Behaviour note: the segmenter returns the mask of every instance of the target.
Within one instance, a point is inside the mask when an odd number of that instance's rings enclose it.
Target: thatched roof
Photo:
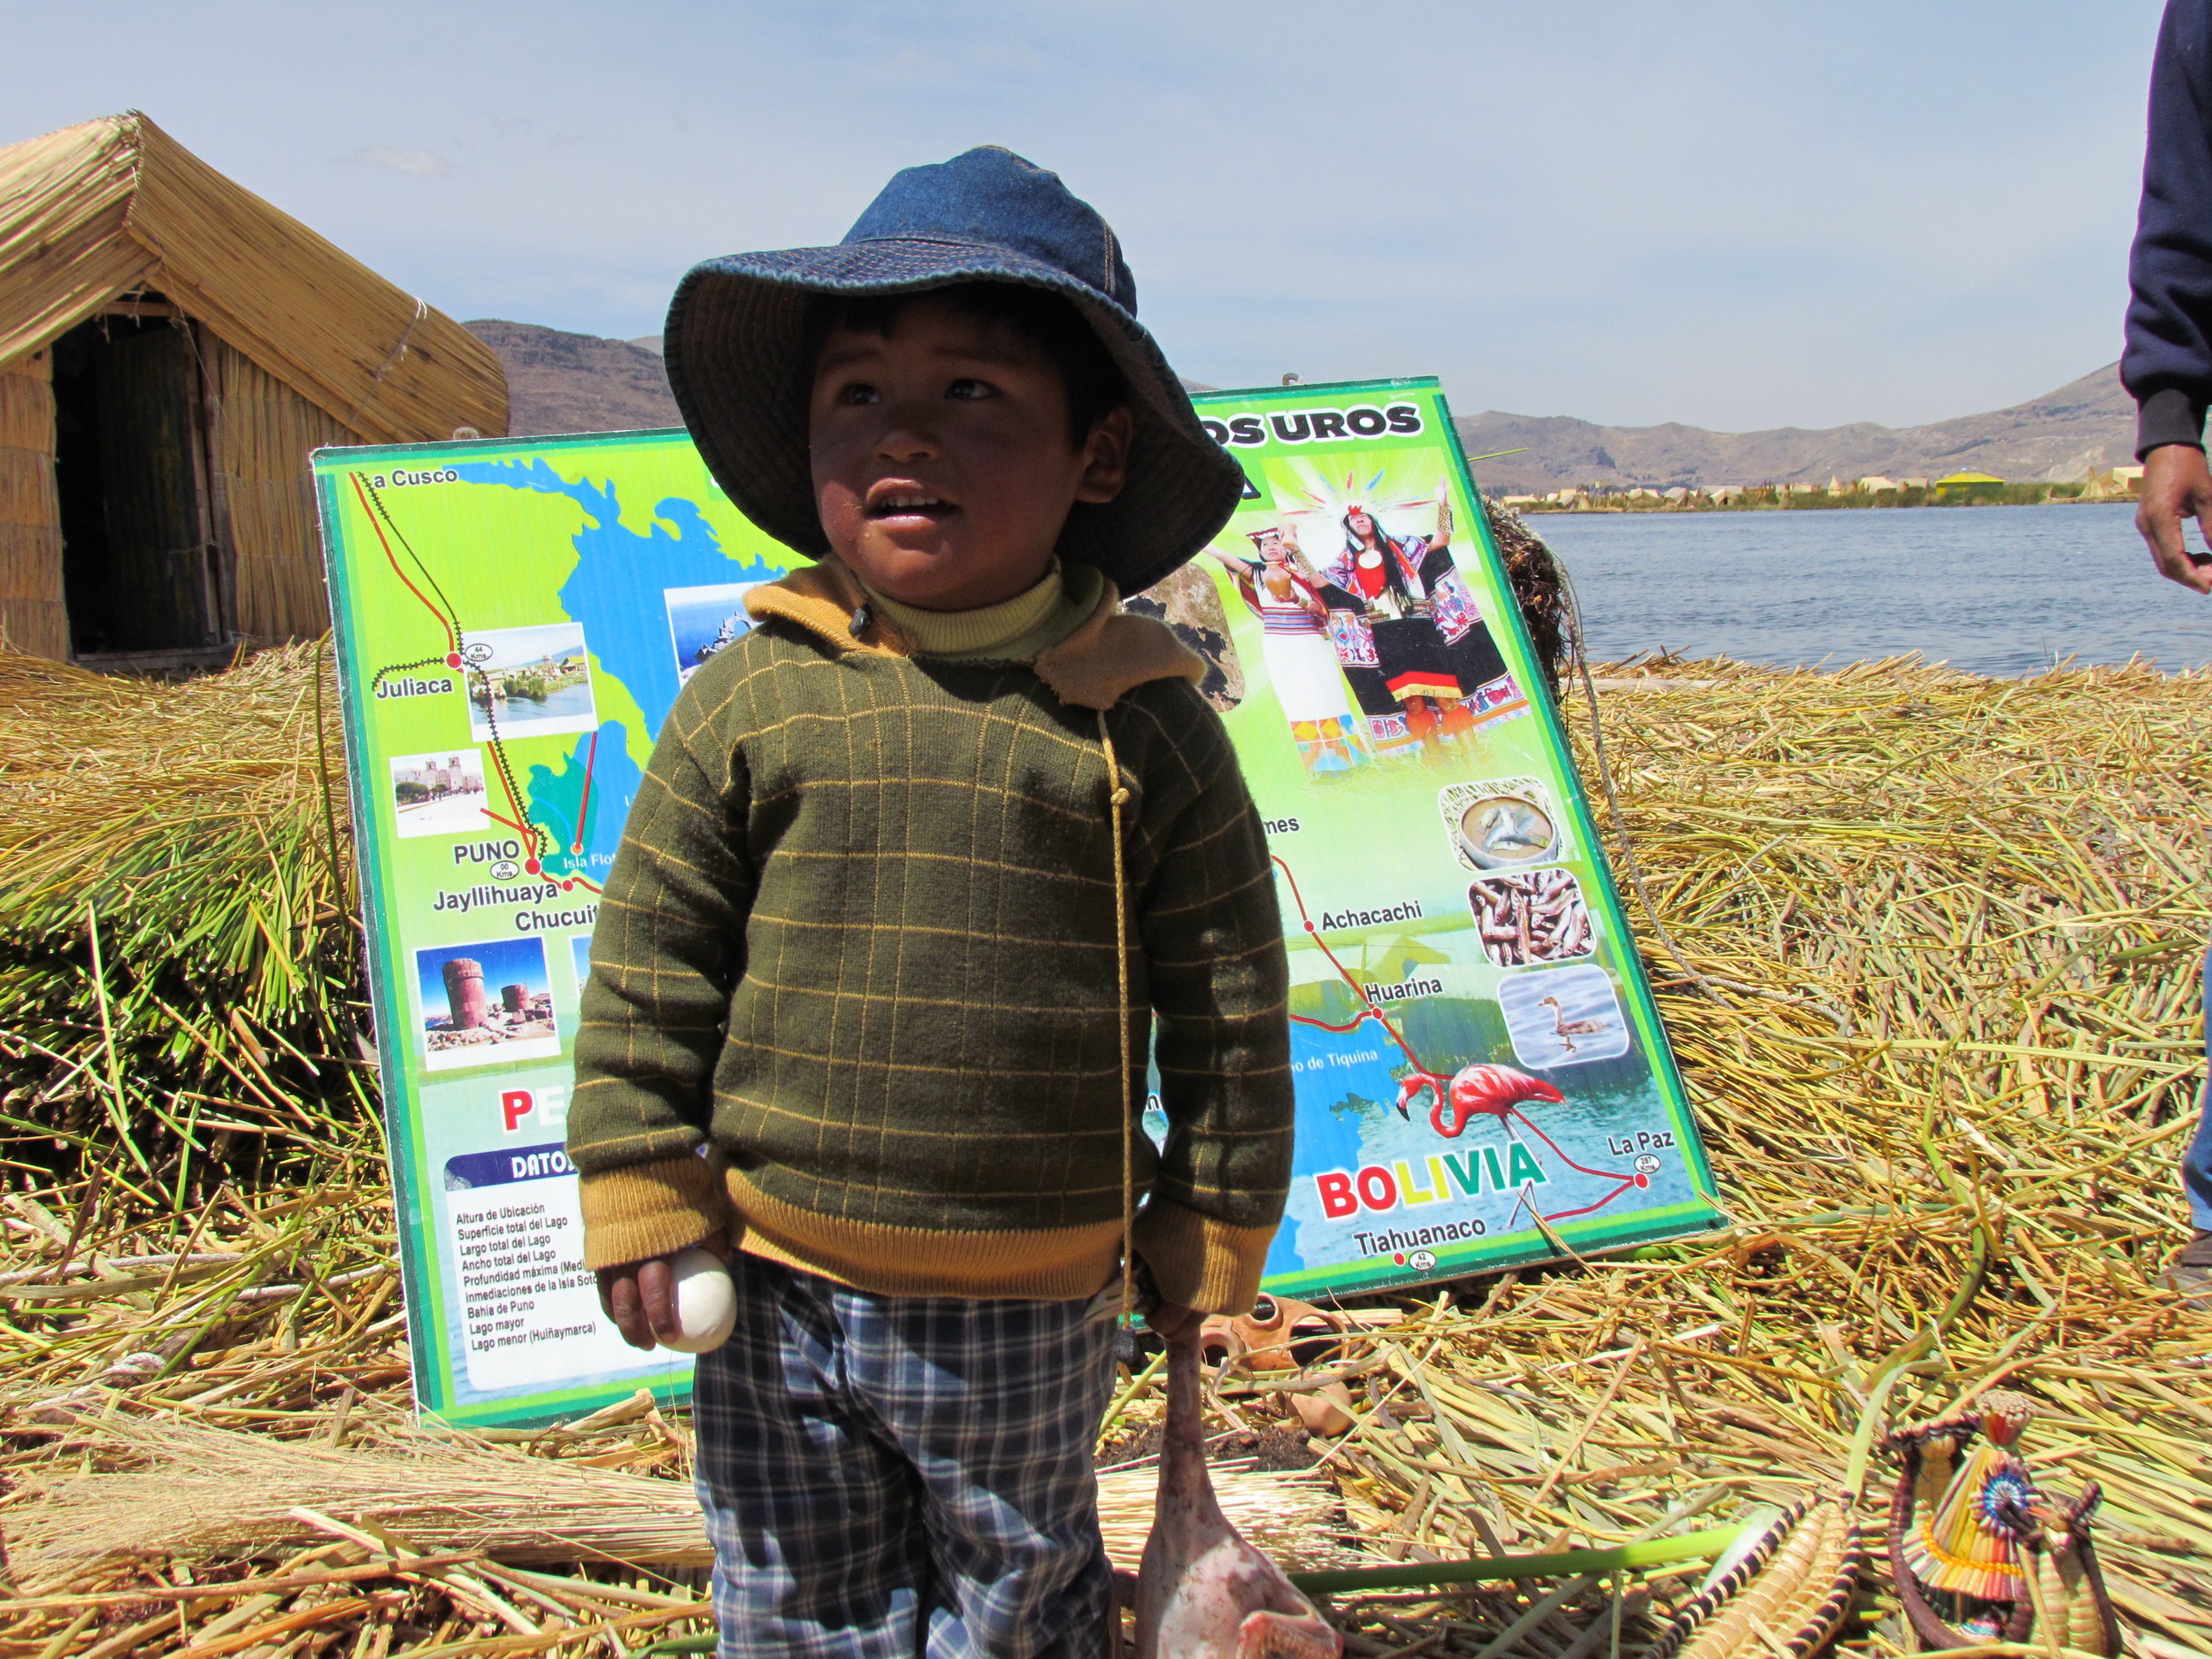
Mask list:
[[[455,322],[392,285],[307,227],[211,168],[134,111],[88,122],[0,149],[0,364],[43,346],[119,296],[142,288],[158,293],[367,442],[443,438],[462,425],[503,435],[509,413],[503,376],[495,354]]]

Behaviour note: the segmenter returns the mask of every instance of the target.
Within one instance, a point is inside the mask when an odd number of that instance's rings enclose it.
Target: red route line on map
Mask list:
[[[399,565],[357,473],[349,474],[368,521],[396,576],[407,588],[437,619],[447,638],[449,656],[460,649],[457,625],[420,592]],[[529,857],[538,861],[537,838],[552,839],[543,826],[536,826],[517,800],[506,763],[503,740],[495,736],[492,740],[495,756],[495,772],[515,819],[482,807],[483,815],[527,838]],[[597,731],[591,733],[582,800],[578,817],[578,838],[571,849],[572,855],[580,852],[584,809],[588,809],[595,757]],[[559,879],[565,891],[580,885],[603,896],[603,889],[588,878],[572,872]],[[467,668],[463,666],[465,694]]]
[[[586,774],[575,826],[575,837],[571,849],[572,855],[580,854],[583,849],[583,838],[592,785],[598,732],[595,728],[591,734],[590,742],[588,751]]]
[[[539,866],[536,872],[558,881],[564,891],[580,885],[596,895],[603,895],[603,887],[573,871],[557,877],[545,871],[538,843],[541,835],[549,843],[555,841],[549,831],[534,823],[516,801],[503,750],[503,740],[494,738],[496,764],[493,769],[516,818],[510,818],[486,807],[479,809],[486,818],[516,831],[528,840],[527,856]],[[588,803],[592,766],[595,759],[596,731],[593,732],[588,753],[583,801]],[[580,837],[572,849],[572,856],[581,849]],[[583,814],[580,810],[578,822],[580,827]]]
[[[1634,1176],[1622,1177],[1612,1171],[1598,1170],[1580,1164],[1566,1154],[1539,1126],[1517,1107],[1509,1107],[1506,1111],[1523,1124],[1570,1167],[1578,1171],[1599,1178],[1620,1182],[1622,1191],[1636,1185]],[[1619,1195],[1617,1191],[1589,1208],[1596,1208]],[[1572,1211],[1563,1214],[1578,1214],[1584,1211]]]
[[[1270,854],[1290,888],[1305,932],[1362,1002],[1364,1010],[1349,1024],[1339,1025],[1305,1017],[1289,1016],[1293,1022],[1342,1034],[1352,1031],[1370,1018],[1380,1024],[1421,1075],[1433,1079],[1439,1077],[1423,1061],[1325,943],[1310,917],[1294,873],[1281,856]],[[1547,1146],[1564,1164],[1578,1172],[1620,1183],[1613,1192],[1582,1208],[1542,1217],[1546,1222],[1576,1217],[1602,1208],[1637,1186],[1637,1179],[1586,1166],[1574,1160],[1517,1107],[1509,1106],[1499,1116],[1517,1120]]]
[[[1306,1025],[1338,1034],[1343,1034],[1355,1031],[1371,1017],[1369,1013],[1363,1012],[1349,1022],[1340,1025],[1313,1018],[1294,1015],[1287,1016],[1291,1022]]]
[[[1406,1041],[1321,938],[1307,910],[1294,873],[1286,861],[1279,856],[1271,854],[1271,859],[1281,871],[1289,886],[1304,929],[1361,1002],[1365,1011],[1348,1025],[1337,1026],[1303,1017],[1291,1016],[1293,1021],[1340,1033],[1353,1030],[1369,1018],[1374,1018],[1403,1052],[1417,1070],[1425,1075],[1434,1075]]]
[[[349,473],[349,479],[353,484],[365,516],[396,574],[411,593],[436,618],[447,638],[447,651],[450,653],[458,649],[458,637],[455,623],[426,598],[407,576],[400,565],[369,501],[358,473]]]

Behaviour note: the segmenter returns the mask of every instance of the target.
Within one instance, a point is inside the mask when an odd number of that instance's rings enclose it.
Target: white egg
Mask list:
[[[693,1247],[679,1254],[671,1263],[673,1292],[681,1336],[661,1342],[664,1348],[689,1354],[703,1354],[721,1347],[733,1330],[736,1312],[733,1283],[722,1260],[703,1248]]]

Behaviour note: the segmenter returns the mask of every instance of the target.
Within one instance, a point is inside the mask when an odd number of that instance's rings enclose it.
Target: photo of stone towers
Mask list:
[[[558,1055],[559,1048],[555,1002],[549,983],[542,940],[530,936],[432,949],[416,952],[426,1066],[434,1070]]]

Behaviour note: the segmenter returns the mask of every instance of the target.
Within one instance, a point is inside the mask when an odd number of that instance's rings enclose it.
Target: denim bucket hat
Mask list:
[[[681,280],[669,308],[664,344],[668,378],[687,426],[717,482],[749,518],[778,541],[810,557],[828,551],[815,505],[809,457],[808,404],[813,367],[804,350],[810,303],[816,296],[893,296],[981,280],[1025,284],[1064,295],[1088,322],[1127,379],[1134,430],[1125,487],[1112,502],[1073,508],[1057,551],[1102,571],[1126,594],[1140,592],[1194,557],[1227,520],[1247,486],[1240,466],[1209,436],[1151,334],[1137,322],[1134,283],[1110,227],[1055,175],[1001,148],[975,148],[946,162],[900,171],[837,245],[728,256],[696,265]]]

